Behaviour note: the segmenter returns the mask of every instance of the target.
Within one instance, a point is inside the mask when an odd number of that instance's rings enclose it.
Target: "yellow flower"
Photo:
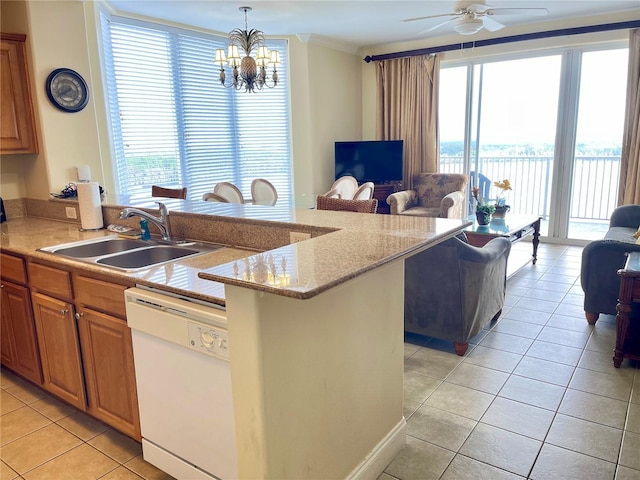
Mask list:
[[[494,182],[494,186],[495,186],[503,191],[503,192],[507,190],[512,190],[512,188],[509,180],[507,179],[502,180],[504,181],[496,181]]]

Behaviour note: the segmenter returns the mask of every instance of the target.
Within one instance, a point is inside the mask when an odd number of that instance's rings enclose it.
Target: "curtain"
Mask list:
[[[412,178],[416,172],[438,172],[439,144],[437,119],[438,115],[438,101],[439,57],[435,55],[424,55],[381,61],[376,64],[377,92],[377,110],[376,139],[381,140],[404,140],[404,158],[403,189],[413,189]]]
[[[629,49],[629,55],[626,108],[621,159],[620,182],[618,201],[618,205],[629,204],[640,204],[640,29],[630,30]]]

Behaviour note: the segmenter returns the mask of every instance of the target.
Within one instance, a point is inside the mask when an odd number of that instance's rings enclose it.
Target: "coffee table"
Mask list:
[[[520,240],[523,238],[533,235],[532,243],[533,247],[532,263],[535,264],[537,260],[537,251],[539,243],[541,217],[533,215],[521,215],[508,213],[504,218],[493,218],[489,225],[484,226],[478,224],[474,216],[467,219],[469,221],[473,221],[473,224],[463,230],[470,244],[477,247],[482,247],[492,239],[499,237],[508,238],[512,243]]]

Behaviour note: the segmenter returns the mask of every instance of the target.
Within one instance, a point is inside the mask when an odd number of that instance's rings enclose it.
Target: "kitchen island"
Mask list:
[[[404,258],[456,234],[466,225],[456,220],[386,216],[305,210],[281,211],[269,207],[209,204],[206,211],[172,211],[172,227],[179,236],[230,245],[226,251],[204,255],[133,273],[116,272],[99,266],[90,267],[104,275],[121,276],[137,283],[226,305],[239,470],[239,478],[376,478],[404,444],[406,424],[402,412],[403,382],[403,324]],[[3,223],[2,250],[52,263],[52,256],[35,249],[104,232],[78,234],[69,224],[60,224],[53,234],[54,222],[27,217]],[[289,231],[308,232],[312,240],[286,246]],[[25,232],[46,223],[53,233],[36,237]],[[81,268],[88,268],[75,261],[54,259]]]

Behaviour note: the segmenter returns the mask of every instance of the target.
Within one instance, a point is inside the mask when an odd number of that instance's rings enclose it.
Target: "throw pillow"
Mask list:
[[[640,227],[638,227],[638,229],[633,236],[637,239],[640,240]]]

